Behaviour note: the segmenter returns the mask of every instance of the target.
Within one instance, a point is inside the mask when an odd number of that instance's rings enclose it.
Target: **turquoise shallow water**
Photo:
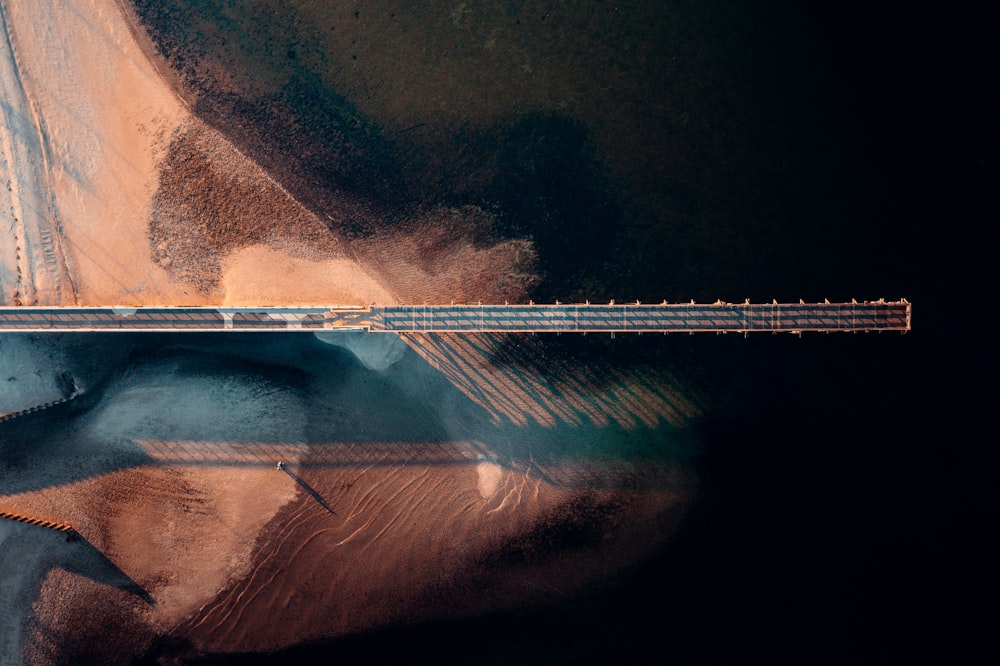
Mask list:
[[[911,335],[594,340],[560,338],[554,345],[562,359],[602,358],[674,373],[705,407],[695,465],[703,481],[698,503],[673,544],[605,589],[544,612],[407,628],[294,653],[312,659],[331,648],[360,655],[423,653],[456,662],[470,646],[488,645],[497,662],[548,663],[561,660],[708,663],[752,656],[777,661],[879,660],[888,654],[949,654],[959,624],[975,633],[976,621],[942,617],[942,608],[964,607],[963,587],[980,585],[984,549],[974,530],[990,497],[972,431],[985,398],[975,388],[986,376],[976,354],[986,339],[972,330],[958,337],[950,309],[970,305],[983,281],[963,280],[986,251],[978,239],[984,183],[980,111],[959,112],[967,99],[984,100],[982,16],[866,8],[805,9],[796,3],[579,3],[558,7],[536,2],[353,6],[305,2],[235,7],[223,2],[136,3],[170,61],[208,91],[195,109],[266,166],[316,211],[333,211],[346,202],[359,211],[347,233],[368,237],[424,206],[474,205],[496,213],[495,235],[533,238],[544,275],[535,299],[751,300],[907,298],[916,305]],[[243,87],[221,92],[202,64],[220,62]],[[499,647],[490,639],[501,632],[522,639]]]

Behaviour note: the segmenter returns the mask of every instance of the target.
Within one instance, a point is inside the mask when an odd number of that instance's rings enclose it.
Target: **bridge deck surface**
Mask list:
[[[910,330],[911,304],[903,300],[896,302],[797,304],[641,304],[503,305],[412,305],[359,307],[264,307],[260,308],[198,307],[0,307],[0,332],[91,331],[241,331],[334,330],[355,329],[376,332],[526,332],[770,332]]]
[[[907,330],[909,325],[909,303],[864,303],[860,304],[777,304],[755,305],[742,304],[680,305],[618,305],[494,306],[398,306],[379,308],[373,311],[371,329],[380,331],[491,332],[612,332],[702,332],[880,330]]]

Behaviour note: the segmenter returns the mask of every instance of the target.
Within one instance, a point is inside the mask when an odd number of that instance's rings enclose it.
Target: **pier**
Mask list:
[[[757,333],[907,331],[911,329],[912,306],[907,300],[889,301],[882,300],[844,303],[730,303],[719,301],[711,304],[671,303],[546,304],[487,304],[279,307],[0,307],[0,332],[227,331],[289,331],[360,330],[376,333],[422,332],[451,333]]]

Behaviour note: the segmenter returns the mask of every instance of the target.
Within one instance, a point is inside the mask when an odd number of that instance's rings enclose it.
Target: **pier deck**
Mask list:
[[[405,305],[358,307],[35,307],[0,307],[0,332],[117,331],[272,331],[363,330],[372,332],[523,333],[571,332],[588,333],[745,333],[758,332],[909,331],[911,326],[911,304],[904,299],[892,302],[808,303],[734,304],[720,301],[712,304],[610,304],[498,305],[477,304],[445,305]]]

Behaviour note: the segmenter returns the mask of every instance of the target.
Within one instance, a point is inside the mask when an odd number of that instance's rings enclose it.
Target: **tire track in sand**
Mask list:
[[[29,97],[18,62],[16,40],[10,27],[6,0],[0,0],[0,24],[3,34],[0,40],[0,145],[9,203],[0,213],[7,223],[3,226],[11,232],[0,235],[0,278],[3,300],[19,305],[76,303],[76,298],[63,245],[61,229],[52,199],[52,189],[49,184],[48,149],[44,121]]]

